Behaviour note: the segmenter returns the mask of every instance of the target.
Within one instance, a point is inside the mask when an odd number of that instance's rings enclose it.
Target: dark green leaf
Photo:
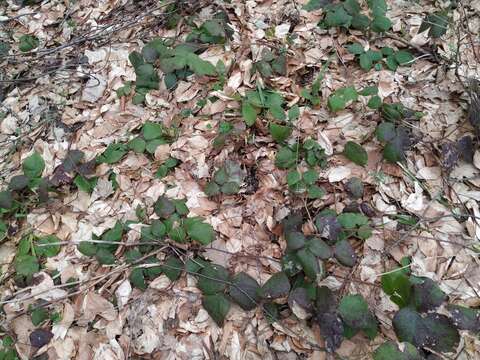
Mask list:
[[[25,177],[26,176],[30,179],[42,177],[41,176],[45,167],[45,165],[44,161],[40,155],[36,152],[34,152],[34,153],[23,161],[22,166]]]
[[[301,181],[301,174],[296,170],[290,170],[287,174],[287,184],[290,186],[292,186],[296,184]]]
[[[187,233],[191,239],[197,241],[203,245],[207,245],[215,240],[215,232],[213,228],[210,224],[200,221],[190,220],[193,218],[190,218],[185,221],[185,226]]]
[[[49,316],[48,311],[44,308],[40,308],[33,310],[31,314],[31,318],[33,325],[37,326],[49,318]]]
[[[338,95],[332,94],[328,99],[328,105],[331,111],[336,112],[345,109],[346,105],[346,102],[344,98]]]
[[[263,298],[268,299],[275,299],[287,296],[289,292],[291,287],[288,278],[284,272],[278,272],[271,276],[259,291],[259,295]]]
[[[413,55],[408,51],[404,50],[399,50],[401,51],[398,51],[394,54],[396,62],[400,65],[411,65],[414,59]]]
[[[102,154],[98,157],[97,161],[98,163],[102,163],[113,164],[121,160],[123,156],[127,153],[129,147],[125,144],[117,143],[115,144],[110,144]]]
[[[216,294],[224,291],[227,285],[229,278],[229,274],[227,270],[222,266],[215,264],[208,264],[201,270],[198,279],[197,287],[201,290],[203,294],[208,295]]]
[[[320,266],[320,260],[317,259],[314,254],[307,249],[303,248],[298,251],[296,255],[301,265],[306,276],[313,281],[317,281],[317,278],[322,278],[324,274],[323,264]]]
[[[361,166],[365,166],[368,162],[368,155],[364,148],[360,145],[352,141],[348,141],[345,145],[344,151],[344,155],[350,160],[354,162],[356,164]]]
[[[167,218],[175,212],[175,206],[173,202],[169,199],[163,196],[160,196],[157,200],[154,205],[154,210],[157,215],[161,218]]]
[[[378,347],[375,351],[373,355],[373,360],[423,360],[423,358],[415,347],[409,343],[405,343],[405,348],[403,352],[399,350],[396,344],[392,341],[388,341]]]
[[[356,177],[351,177],[347,182],[345,186],[346,189],[350,196],[355,199],[359,199],[363,197],[364,191],[364,186],[360,178]]]
[[[325,191],[320,187],[316,185],[309,185],[307,189],[307,197],[310,199],[317,199],[321,198],[325,195]]]
[[[350,267],[352,267],[355,265],[357,257],[353,248],[347,240],[342,240],[338,242],[337,242],[334,247],[334,255],[337,260],[343,265]]]
[[[367,15],[362,14],[358,14],[353,17],[351,21],[351,25],[354,29],[361,30],[367,30],[367,29],[370,25],[370,20]]]
[[[189,53],[186,58],[187,64],[193,72],[200,76],[207,75],[211,76],[216,75],[216,70],[214,65],[207,61],[203,60],[197,55],[193,53]]]
[[[285,146],[286,147],[279,148],[281,149],[277,152],[275,160],[275,164],[278,168],[283,169],[287,169],[291,167],[296,164],[297,161],[297,157],[298,153],[291,150],[290,148]]]
[[[460,341],[460,336],[453,322],[445,315],[434,313],[430,313],[425,317],[424,322],[428,336],[426,347],[442,353],[447,352],[455,352],[456,349]]]
[[[144,290],[147,288],[147,284],[146,284],[144,276],[144,272],[142,268],[134,268],[131,272],[129,276],[129,279],[133,286],[139,289]]]
[[[158,123],[147,122],[143,125],[142,129],[142,133],[144,138],[147,141],[163,137],[162,136],[164,131],[164,129],[163,125]]]
[[[385,60],[385,62],[387,66],[388,69],[392,71],[396,71],[397,67],[398,69],[398,64],[396,60],[394,55],[388,55]]]
[[[446,294],[442,291],[434,281],[430,279],[425,277],[426,278],[416,278],[416,282],[413,286],[413,297],[414,303],[418,311],[422,312],[426,312],[430,310],[433,310],[440,306],[447,298]]]
[[[287,248],[290,250],[297,250],[301,248],[305,245],[306,239],[303,233],[296,231],[286,232],[285,236],[287,244]]]
[[[212,181],[208,183],[207,184],[204,190],[204,191],[207,196],[214,196],[219,194],[220,192],[220,187],[213,181]]]
[[[332,9],[332,10],[327,12],[324,21],[327,27],[338,27],[342,26],[346,28],[350,26],[352,18],[345,10],[343,6],[337,6]]]
[[[288,119],[291,121],[295,120],[299,117],[300,113],[300,111],[298,105],[295,105],[291,107],[288,112]]]
[[[290,135],[292,131],[292,128],[288,126],[279,125],[274,123],[270,123],[269,127],[270,133],[273,139],[278,142],[282,142],[287,139]]]
[[[373,62],[369,54],[367,53],[363,53],[359,56],[359,60],[360,66],[363,70],[368,71],[373,67]]]
[[[337,218],[338,221],[342,226],[343,227],[347,229],[352,229],[358,226],[367,225],[368,223],[368,218],[361,214],[355,213],[341,213]]]
[[[375,16],[371,24],[371,27],[372,31],[382,33],[380,32],[385,32],[389,30],[392,26],[392,23],[390,19],[384,16]]]
[[[170,239],[176,242],[181,243],[185,243],[186,241],[186,233],[183,227],[178,226],[172,228],[168,231],[168,235]]]
[[[365,51],[363,46],[359,43],[354,43],[347,46],[347,50],[352,54],[357,55],[363,54]]]
[[[375,95],[371,97],[367,104],[368,107],[372,109],[378,109],[380,108],[382,104],[382,99],[377,95]]]
[[[381,16],[386,14],[388,8],[385,0],[367,0],[368,7],[369,7],[371,11],[374,16]]]
[[[125,253],[125,258],[128,263],[133,263],[138,260],[142,257],[142,254],[136,249],[132,249],[134,250],[130,250]]]
[[[306,248],[312,253],[316,256],[323,260],[326,260],[333,256],[333,251],[331,247],[329,245],[319,238],[313,237],[315,238],[310,239],[306,244]]]
[[[95,243],[90,242],[86,241],[81,241],[78,245],[77,247],[80,252],[81,253],[86,256],[93,256],[95,255],[97,251],[97,247]]]
[[[28,255],[20,255],[22,256],[17,256],[15,259],[15,270],[18,275],[29,276],[34,274],[39,271],[39,265],[36,257]]]
[[[60,252],[60,246],[58,243],[61,241],[56,236],[52,235],[50,235],[40,238],[36,241],[35,248],[36,254],[39,256],[52,257],[56,255]]]
[[[227,182],[221,186],[220,190],[223,194],[230,195],[236,194],[239,192],[240,188],[239,184],[236,182],[235,182],[229,181],[231,182]]]
[[[19,50],[22,52],[27,52],[32,50],[38,47],[39,45],[39,40],[37,37],[30,35],[22,35],[19,40]]]
[[[28,185],[29,183],[29,179],[27,176],[23,175],[19,175],[12,177],[10,181],[8,186],[9,190],[18,191],[25,189]]]
[[[400,307],[404,307],[408,305],[410,301],[411,289],[411,284],[407,276],[401,269],[396,271],[392,271],[385,274],[381,276],[381,282],[383,290],[386,294],[390,296],[390,299]]]
[[[247,310],[251,310],[255,308],[259,301],[259,297],[257,292],[260,287],[257,281],[247,274],[241,271],[232,278],[232,285],[230,285],[229,293],[231,297],[242,309]]]
[[[332,2],[332,0],[309,0],[309,2],[303,6],[303,9],[307,11],[312,11],[320,9],[324,7]]]
[[[283,273],[284,271],[287,276],[291,277],[297,274],[301,271],[302,271],[302,267],[298,259],[294,253],[288,253],[283,256],[281,261]]]
[[[173,281],[177,280],[180,276],[184,265],[181,260],[176,257],[172,256],[170,256],[161,267],[160,267],[163,273],[172,281]]]
[[[159,239],[163,237],[166,233],[166,228],[165,224],[161,221],[157,219],[156,219],[152,221],[151,228],[151,234],[157,239]]]
[[[283,121],[286,119],[285,110],[279,105],[273,105],[269,107],[269,110],[273,117],[278,120]]]
[[[375,318],[369,311],[367,303],[362,296],[357,294],[358,295],[348,295],[342,298],[339,304],[338,311],[345,325],[357,331],[362,330],[366,331],[373,330],[371,334],[366,333],[371,337],[376,331],[377,324]]]
[[[458,305],[448,305],[447,308],[451,315],[454,324],[458,329],[463,330],[468,330],[474,333],[480,333],[480,309],[473,309],[466,307]]]
[[[95,177],[89,179],[81,175],[77,175],[74,180],[74,184],[76,185],[78,189],[87,193],[91,193],[95,189],[98,179],[99,178]]]
[[[11,209],[11,208],[13,204],[13,200],[12,193],[9,191],[0,191],[0,208],[7,209]]]
[[[99,263],[103,265],[111,265],[115,263],[116,259],[114,255],[109,251],[108,250],[103,248],[99,248],[96,253],[96,257]]]
[[[223,326],[224,320],[229,311],[230,307],[230,303],[226,297],[222,294],[216,294],[204,296],[202,300],[202,304],[205,309],[216,323],[219,327]]]
[[[387,142],[393,139],[396,135],[395,125],[393,123],[387,122],[382,122],[377,126],[376,131],[376,136],[379,141],[383,142]]]

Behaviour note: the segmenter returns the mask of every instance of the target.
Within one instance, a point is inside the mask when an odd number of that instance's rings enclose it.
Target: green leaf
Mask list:
[[[323,265],[320,267],[319,261],[312,252],[305,248],[298,250],[296,255],[301,265],[306,276],[313,281],[317,281],[317,278],[323,277],[324,273]]]
[[[439,11],[432,14],[426,16],[421,25],[419,31],[421,33],[429,29],[428,35],[433,38],[439,38],[445,34],[448,28],[448,15],[447,10],[442,10],[444,11]]]
[[[11,209],[11,208],[13,204],[13,200],[12,193],[9,191],[0,191],[0,208],[7,209]]]
[[[369,311],[367,303],[362,296],[357,294],[358,295],[348,295],[342,298],[339,304],[338,311],[345,325],[357,331],[363,329],[370,338],[375,337],[377,330],[377,323],[374,317]]]
[[[128,145],[119,143],[113,143],[115,144],[110,144],[102,154],[97,158],[97,162],[100,163],[113,164],[121,160],[123,156],[127,153],[128,149]]]
[[[216,70],[214,65],[207,61],[203,60],[197,55],[193,53],[189,53],[187,56],[186,60],[187,64],[193,72],[200,76],[207,75],[212,76],[216,75]]]
[[[172,281],[173,281],[177,280],[180,276],[184,265],[181,260],[174,256],[170,256],[161,267],[162,272]]]
[[[368,7],[369,7],[371,11],[374,16],[380,16],[385,15],[388,9],[387,5],[385,0],[367,0]]]
[[[356,164],[361,166],[365,166],[368,162],[368,155],[365,149],[360,145],[352,141],[348,141],[345,146],[343,154],[350,160],[352,161]]]
[[[392,27],[392,23],[390,19],[384,16],[375,16],[371,24],[371,30],[375,32],[382,33],[387,31]]]
[[[334,112],[336,112],[345,109],[346,105],[346,102],[344,98],[338,95],[332,94],[328,99],[328,105],[331,111]]]
[[[473,333],[480,333],[480,309],[473,309],[466,307],[458,305],[448,305],[447,308],[451,315],[453,322],[458,329],[471,331]]]
[[[40,308],[33,310],[31,314],[31,318],[33,325],[37,326],[49,318],[49,316],[48,311],[44,308]]]
[[[85,177],[81,175],[77,175],[74,179],[74,183],[77,187],[78,189],[87,193],[91,193],[95,189],[98,179],[99,178],[95,177],[88,179]]]
[[[143,126],[142,128],[142,132],[144,139],[148,141],[162,137],[164,131],[164,127],[162,124],[150,122],[146,122]]]
[[[32,50],[38,47],[39,45],[39,40],[37,37],[30,35],[22,35],[19,40],[19,50],[22,52],[27,52]]]
[[[303,6],[303,9],[307,11],[312,11],[317,10],[323,8],[327,5],[331,3],[331,0],[309,0],[309,2]]]
[[[346,28],[350,26],[352,18],[345,10],[343,6],[337,6],[332,9],[332,10],[327,12],[325,17],[324,22],[327,27],[338,27],[342,26]]]
[[[400,162],[404,160],[405,158],[404,150],[403,150],[401,142],[398,137],[395,137],[395,138],[388,142],[385,146],[383,152],[383,156],[388,162],[393,163]]]
[[[24,189],[28,186],[29,182],[30,181],[28,177],[24,175],[17,175],[12,177],[9,183],[8,188],[10,190],[15,191],[19,191]]]
[[[121,222],[117,221],[113,227],[105,232],[102,236],[102,240],[108,242],[114,242],[112,243],[118,242],[122,239],[124,228],[123,229],[123,224]],[[96,247],[101,248],[108,250],[109,252],[113,252],[118,248],[118,244],[110,244],[106,243],[106,244],[99,243]]]
[[[202,301],[202,305],[212,318],[216,322],[219,327],[223,326],[224,320],[228,313],[230,308],[230,303],[226,297],[222,294],[216,294],[214,295],[208,295],[203,297]]]
[[[37,258],[33,256],[29,255],[20,255],[22,256],[17,256],[15,259],[15,270],[18,275],[29,276],[34,274],[39,271],[39,266]]]
[[[224,184],[223,184],[220,189],[221,192],[227,195],[233,195],[238,193],[240,189],[240,187],[238,183],[236,182],[228,182]]]
[[[453,322],[445,315],[434,313],[428,313],[423,322],[427,330],[427,342],[426,347],[442,353],[451,352],[455,351],[460,341],[460,336]]]
[[[139,67],[140,65],[144,64],[144,60],[142,55],[138,52],[136,51],[134,51],[130,53],[128,57],[130,62],[135,69]]]
[[[376,136],[379,141],[383,142],[387,142],[393,139],[396,135],[396,131],[395,126],[393,123],[387,122],[382,122],[377,126],[376,131]]]
[[[255,123],[257,116],[257,112],[253,106],[248,102],[243,100],[242,105],[242,115],[247,126],[251,126]]]
[[[278,168],[282,169],[286,169],[290,168],[295,165],[297,161],[297,157],[298,153],[291,150],[289,147],[285,146],[286,147],[279,148],[281,149],[277,152],[275,160],[275,164]]]
[[[154,210],[157,215],[161,218],[165,219],[169,217],[175,212],[175,205],[172,200],[171,200],[164,196],[160,196],[157,200],[154,205]]]
[[[447,299],[447,296],[439,287],[434,281],[426,277],[422,278],[417,277],[414,285],[413,286],[413,300],[417,310],[421,312],[425,312],[436,309],[438,307]]]
[[[378,347],[375,351],[373,355],[373,360],[423,360],[423,358],[415,347],[409,343],[405,343],[405,348],[403,352],[399,350],[396,344],[392,341],[388,341]]]
[[[303,233],[302,233],[298,231],[291,231],[285,234],[285,236],[288,250],[292,250],[291,251],[300,249],[301,248],[305,245],[306,239]]]
[[[368,107],[372,109],[378,109],[380,108],[382,104],[382,99],[377,95],[375,95],[371,97],[367,104],[367,108]]]
[[[114,255],[111,252],[104,248],[99,248],[96,253],[96,257],[99,263],[103,265],[111,265],[115,263],[116,259]]]
[[[296,170],[290,170],[287,174],[287,184],[290,186],[292,186],[300,182],[301,180],[301,174]]]
[[[291,288],[290,283],[288,278],[284,272],[277,272],[271,276],[258,292],[261,297],[267,299],[275,299],[287,296]]]
[[[356,236],[360,239],[365,240],[369,238],[372,234],[372,230],[370,226],[366,225],[361,225],[363,226],[360,226],[356,233]]]
[[[354,43],[347,46],[347,50],[352,54],[357,55],[363,54],[365,51],[363,46],[359,43]]]
[[[345,186],[346,189],[350,196],[355,199],[359,199],[363,197],[364,191],[364,186],[361,180],[357,177],[351,177],[347,182]]]
[[[144,275],[144,269],[142,268],[134,268],[131,272],[129,276],[129,279],[133,286],[137,288],[142,290],[146,290],[147,286]]]
[[[22,164],[22,168],[25,176],[26,176],[30,179],[39,178],[42,174],[45,167],[45,165],[44,161],[40,155],[36,152],[34,152],[31,156],[27,157]]]
[[[330,246],[322,240],[319,238],[315,237],[311,239],[306,243],[306,248],[313,254],[323,260],[327,260],[333,256],[333,252]]]
[[[365,31],[363,30],[367,30],[370,25],[370,21],[369,17],[363,14],[358,14],[353,17],[351,21],[351,26],[355,29]]]
[[[270,107],[269,110],[273,117],[278,120],[283,121],[286,119],[285,111],[281,106],[277,105],[274,105]]]
[[[215,264],[208,264],[200,271],[198,279],[197,286],[201,290],[204,295],[211,295],[219,293],[224,291],[227,285],[229,278],[229,274],[227,270],[223,266]]]
[[[398,270],[396,271],[392,271],[382,275],[381,280],[382,287],[384,292],[389,295],[391,300],[395,303],[401,308],[406,306],[410,303],[411,289],[411,284],[408,278],[402,270]]]
[[[368,218],[361,214],[357,213],[341,213],[337,218],[338,222],[342,225],[343,228],[348,229],[352,229],[359,226],[366,225],[368,224]]]
[[[299,117],[300,113],[299,106],[297,105],[295,105],[291,107],[288,112],[288,119],[291,121],[295,120]]]
[[[52,257],[57,255],[60,251],[60,245],[56,244],[54,244],[60,242],[60,239],[53,235],[48,235],[37,240],[35,246],[35,251],[38,256]]]
[[[337,260],[344,266],[352,267],[356,264],[357,257],[353,248],[350,243],[346,240],[342,240],[338,242],[337,242],[334,247],[334,255]]]
[[[86,256],[93,256],[95,255],[97,251],[97,247],[95,243],[90,242],[86,241],[81,241],[78,245],[77,247],[80,253],[81,253]]]
[[[207,196],[214,196],[219,194],[220,192],[220,187],[213,181],[212,181],[208,183],[207,184],[204,190],[204,191]]]
[[[142,153],[144,152],[146,147],[146,143],[144,139],[138,137],[133,139],[128,143],[130,149],[137,153]]]
[[[195,220],[190,220],[193,218],[190,218],[185,221],[185,226],[188,234],[191,239],[197,241],[203,245],[207,245],[215,240],[215,232],[213,228],[210,224],[201,221]]]
[[[230,285],[229,292],[230,297],[244,310],[251,310],[255,308],[259,301],[259,297],[257,292],[260,287],[257,281],[245,272],[241,272],[232,277],[232,285]]]
[[[308,169],[303,175],[303,179],[306,184],[311,185],[315,183],[318,179],[319,178],[319,174],[316,170],[312,169]]]
[[[182,226],[176,226],[178,227],[173,227],[173,228],[169,230],[168,235],[170,239],[176,242],[181,243],[185,243],[186,241],[186,233]]]
[[[404,50],[399,50],[401,51],[397,51],[394,55],[396,62],[400,65],[407,66],[411,65],[414,59],[413,55],[408,51]]]
[[[367,53],[362,53],[359,58],[359,60],[360,66],[363,70],[368,71],[373,67],[373,62],[369,54]]]
[[[292,128],[288,126],[279,125],[274,123],[270,123],[269,127],[270,133],[273,139],[277,142],[282,142],[286,140],[290,135],[292,132]]]

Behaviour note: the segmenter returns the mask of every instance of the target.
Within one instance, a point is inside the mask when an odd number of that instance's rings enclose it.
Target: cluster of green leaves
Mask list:
[[[408,268],[409,259],[402,259],[402,268],[397,268],[383,275],[381,281],[384,292],[389,295],[391,300],[400,307],[393,320],[393,326],[399,340],[410,344],[421,352],[432,350],[442,353],[453,352],[459,344],[460,338],[458,330],[467,330],[480,335],[480,311],[457,305],[447,305],[450,316],[443,315],[435,312],[447,299],[446,295],[432,279],[425,277],[419,277],[411,274]],[[383,345],[376,351],[374,359],[380,360],[393,358],[399,351],[394,344],[388,343]],[[425,358],[419,355],[418,359]]]
[[[8,336],[4,336],[1,340],[2,347],[0,350],[0,360],[20,360],[20,359],[15,349],[14,339],[12,337]]]
[[[395,51],[392,47],[384,47],[377,51],[369,49],[366,52],[360,43],[353,43],[348,45],[347,44],[347,49],[350,53],[355,55],[358,59],[360,66],[363,70],[368,71],[374,68],[379,72],[382,68],[382,60],[389,70],[396,71],[399,66],[408,66],[412,64],[414,59],[413,55],[408,50],[399,50]]]
[[[136,153],[146,153],[153,155],[159,145],[168,144],[174,141],[177,135],[177,128],[168,128],[161,124],[146,121],[142,128],[141,133],[126,144],[122,143],[111,143],[97,159],[98,164],[104,163],[109,164],[113,164],[119,162],[127,153],[130,149]],[[157,177],[162,178],[172,169],[178,165],[178,160],[174,158],[169,158],[160,166],[157,172]]]
[[[134,104],[139,104],[144,102],[145,96],[150,90],[159,88],[159,77],[156,69],[156,65],[160,67],[164,74],[164,80],[166,88],[171,90],[176,87],[178,80],[185,79],[192,74],[213,76],[217,74],[216,67],[209,62],[202,59],[196,54],[202,47],[192,43],[185,43],[173,46],[167,41],[160,38],[154,38],[143,47],[141,53],[134,51],[128,56],[136,74],[135,89],[136,93],[132,100]]]
[[[242,116],[247,126],[252,126],[255,122],[258,116],[264,116],[268,113],[274,119],[279,121],[294,120],[299,116],[299,109],[295,106],[288,110],[288,116],[284,107],[284,100],[282,96],[276,92],[269,90],[263,90],[259,87],[255,90],[247,91],[245,96],[242,100]],[[282,137],[288,137],[288,135],[282,135]]]
[[[222,44],[224,44],[227,40],[232,38],[234,32],[229,23],[228,15],[223,11],[221,11],[213,15],[212,19],[204,22],[200,27],[193,29],[191,33],[187,36],[185,41],[189,43]]]
[[[32,50],[38,47],[39,45],[39,39],[36,37],[32,35],[22,35],[19,40],[19,50],[22,52],[27,52]]]
[[[103,265],[113,265],[116,261],[115,253],[124,234],[126,226],[121,221],[117,221],[113,228],[107,230],[100,236],[93,235],[91,240],[97,240],[102,242],[81,241],[77,248],[84,256],[95,256],[99,263]]]
[[[291,191],[296,194],[302,194],[306,193],[307,197],[313,199],[320,198],[324,195],[324,191],[316,183],[319,177],[318,168],[325,168],[327,161],[324,149],[315,141],[309,138],[304,140],[303,144],[296,143],[292,145],[283,145],[278,151],[275,158],[275,165],[281,169],[288,169],[287,178],[287,183]],[[307,165],[308,169],[303,172],[299,171],[301,164]]]
[[[415,112],[405,107],[400,103],[396,103],[388,104],[384,103],[381,107],[382,122],[376,127],[376,136],[379,141],[384,144],[383,157],[388,161],[394,163],[405,160],[405,152],[411,147],[412,142],[409,128],[406,126],[409,120],[417,120],[422,117],[422,113]]]
[[[376,109],[380,108],[382,104],[382,100],[378,95],[378,87],[374,86],[370,86],[358,91],[352,86],[344,87],[337,90],[330,95],[328,99],[328,105],[329,109],[333,112],[337,112],[343,110],[350,104],[357,101],[359,98],[359,96],[370,96],[367,106],[372,109]]]
[[[307,11],[317,10],[323,7],[325,14],[319,25],[324,28],[343,27],[347,29],[351,28],[364,31],[369,30],[380,33],[388,31],[391,27],[392,23],[390,19],[386,17],[387,5],[385,0],[367,0],[368,7],[370,11],[370,17],[363,13],[360,5],[357,0],[345,0],[338,3],[332,4],[328,1],[320,0],[310,0],[304,7]]]
[[[30,284],[34,274],[40,270],[41,261],[46,258],[56,256],[60,251],[61,246],[57,243],[61,242],[56,236],[52,235],[41,237],[36,236],[32,234],[30,234],[23,237],[18,244],[16,256],[14,262],[17,284]]]
[[[253,67],[253,71],[258,71],[264,78],[269,78],[275,75],[281,76],[285,76],[287,73],[287,59],[285,51],[272,50],[268,48],[264,48],[262,51],[260,60],[254,63]]]
[[[222,193],[226,195],[232,195],[238,193],[246,175],[246,172],[241,167],[238,162],[230,160],[226,160],[223,166],[218,169],[215,173],[211,181],[206,185],[205,189],[205,193],[209,196],[213,196]]]
[[[448,28],[449,17],[448,14],[448,10],[441,10],[443,11],[438,11],[431,14],[426,15],[419,29],[419,33],[421,33],[428,30],[428,36],[435,38],[439,38],[445,34]]]
[[[45,163],[39,153],[34,152],[31,156],[27,157],[22,164],[23,174],[14,176],[10,180],[7,189],[0,192],[0,236],[1,237],[5,236],[6,232],[6,224],[1,221],[1,218],[6,218],[14,215],[17,217],[23,217],[28,210],[28,206],[33,202],[45,202],[48,198],[48,193],[51,186],[47,178],[41,178],[45,167]]]
[[[66,154],[65,158],[59,166],[55,170],[50,180],[50,184],[56,187],[69,184],[73,182],[77,187],[79,189],[90,194],[93,191],[97,183],[98,177],[94,175],[97,162],[95,158],[89,161],[85,161],[85,155],[83,151],[77,150],[71,150]]]

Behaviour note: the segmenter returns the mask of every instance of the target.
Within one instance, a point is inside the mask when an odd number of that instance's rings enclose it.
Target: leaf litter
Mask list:
[[[6,4],[1,20],[0,62],[4,65],[0,90],[1,191],[0,247],[2,299],[2,355],[14,350],[22,360],[46,355],[50,359],[120,359],[141,357],[191,359],[236,358],[326,359],[332,351],[346,358],[408,358],[452,352],[459,358],[474,359],[480,355],[478,310],[480,293],[479,243],[480,239],[478,117],[480,51],[477,43],[480,2],[460,2],[455,6],[369,0],[354,10],[356,1],[242,1],[222,2],[177,0],[168,2],[71,4],[47,3]],[[409,272],[394,278],[386,295],[384,276],[398,265]],[[404,298],[412,302],[417,310],[402,307]],[[7,217],[7,210],[19,205],[13,217]],[[149,43],[154,38],[168,39],[166,43]],[[39,319],[32,314],[44,308]]]

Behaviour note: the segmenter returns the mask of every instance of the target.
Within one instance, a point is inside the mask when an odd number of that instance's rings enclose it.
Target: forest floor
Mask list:
[[[0,279],[1,298],[0,359],[239,359],[480,359],[480,353],[480,1],[386,1],[350,1],[308,0],[34,1],[7,1],[0,6]],[[395,347],[400,340],[414,345],[413,349]],[[403,348],[416,355],[398,355]],[[337,300],[322,299],[323,292]]]

